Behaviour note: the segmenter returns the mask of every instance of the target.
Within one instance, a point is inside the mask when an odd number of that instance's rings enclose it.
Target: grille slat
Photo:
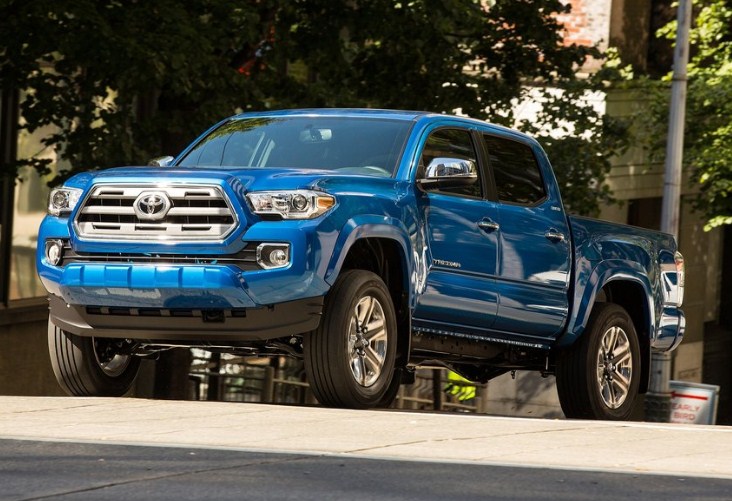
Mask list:
[[[173,207],[168,214],[169,217],[176,216],[230,216],[230,212],[228,208],[216,208],[214,207],[210,208],[202,207],[180,208]]]
[[[227,197],[218,186],[178,186],[133,185],[127,186],[98,186],[92,189],[76,216],[75,225],[80,238],[87,240],[116,240],[215,241],[221,241],[232,232],[239,221]],[[158,201],[161,197],[168,200],[164,203],[146,205],[146,198],[152,196]]]
[[[89,253],[77,252],[67,243],[64,248],[62,264],[81,263],[140,264],[173,265],[233,265],[244,271],[253,271],[262,269],[256,261],[256,249],[260,242],[250,242],[242,250],[235,254],[221,255],[202,255],[123,253]]]
[[[101,206],[87,206],[82,209],[82,214],[98,214],[103,215],[107,214],[112,215],[134,215],[135,213],[133,207],[107,206]]]

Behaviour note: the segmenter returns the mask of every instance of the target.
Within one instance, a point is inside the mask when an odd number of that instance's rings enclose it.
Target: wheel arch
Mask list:
[[[575,343],[584,332],[595,304],[601,302],[609,302],[617,304],[625,309],[632,321],[638,337],[640,348],[641,366],[640,393],[646,393],[650,377],[651,341],[654,335],[656,322],[652,287],[646,274],[634,263],[623,260],[608,260],[600,263],[594,270],[584,285],[584,289],[575,293],[575,314],[571,320],[564,335],[557,340],[557,347],[566,348]]]
[[[597,298],[597,302],[604,301],[619,305],[627,312],[635,328],[639,341],[641,364],[641,372],[639,393],[646,393],[650,382],[651,339],[653,326],[652,317],[653,311],[643,286],[637,281],[619,279],[612,280],[605,284]]]
[[[370,271],[381,277],[390,293],[397,318],[397,366],[404,367],[409,359],[411,325],[410,324],[411,316],[409,312],[409,297],[408,266],[403,247],[398,241],[392,238],[377,236],[364,236],[353,241],[344,256],[339,270],[340,274],[348,270],[360,269]]]
[[[397,316],[398,331],[397,366],[406,367],[409,357],[411,338],[411,321],[410,308],[415,288],[410,284],[414,277],[413,268],[413,248],[407,228],[401,220],[393,217],[381,215],[360,215],[348,220],[339,233],[324,279],[331,286],[343,271],[350,269],[365,269],[373,272],[380,276],[390,291]]]

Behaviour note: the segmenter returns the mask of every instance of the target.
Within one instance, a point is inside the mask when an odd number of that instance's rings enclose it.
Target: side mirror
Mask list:
[[[169,156],[164,156],[162,157],[157,157],[150,160],[147,165],[155,167],[168,167],[173,161],[175,157]]]
[[[446,157],[437,157],[432,160],[426,168],[424,178],[417,180],[418,184],[425,189],[436,188],[453,188],[471,185],[477,181],[477,167],[475,162],[471,160]]]

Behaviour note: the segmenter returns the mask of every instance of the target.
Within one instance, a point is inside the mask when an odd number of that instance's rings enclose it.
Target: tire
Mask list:
[[[83,337],[66,332],[49,321],[48,332],[49,352],[53,371],[59,384],[66,393],[73,396],[122,396],[129,391],[139,371],[140,359],[132,355],[119,353],[124,341],[115,339]]]
[[[304,359],[306,372],[311,389],[320,403],[327,406],[353,408],[367,408],[388,406],[395,397],[399,382],[394,379],[400,375],[395,369],[397,334],[395,311],[390,294],[381,278],[374,273],[362,270],[349,270],[341,274],[326,297],[324,307],[324,315],[318,328],[304,337]],[[362,330],[370,324],[370,330]]]
[[[627,312],[621,307],[612,303],[597,303],[593,308],[586,331],[573,346],[561,354],[557,362],[556,381],[560,403],[566,417],[571,418],[609,420],[626,420],[630,417],[638,392],[641,373],[641,363],[639,343],[634,326]]]

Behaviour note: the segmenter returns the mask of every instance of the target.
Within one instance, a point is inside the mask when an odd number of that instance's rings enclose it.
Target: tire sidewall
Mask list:
[[[389,293],[382,281],[377,275],[369,272],[363,272],[371,275],[357,289],[356,293],[350,300],[339,305],[340,308],[345,308],[338,316],[339,326],[338,330],[341,334],[340,358],[343,372],[349,382],[347,386],[353,398],[362,404],[370,406],[384,397],[394,376],[394,365],[396,350],[396,323],[394,310]],[[387,331],[387,350],[381,374],[375,383],[367,388],[362,386],[352,377],[348,347],[348,337],[351,318],[356,305],[366,296],[371,296],[378,300],[384,312],[384,318]],[[339,302],[339,297],[334,299]]]
[[[94,344],[96,338],[80,338],[85,341],[83,350],[85,351],[84,360],[87,365],[87,370],[93,385],[106,395],[111,396],[122,396],[130,389],[137,375],[140,362],[139,358],[132,356],[129,361],[123,372],[116,376],[111,376],[103,371],[98,362]]]
[[[596,415],[596,419],[615,420],[625,420],[629,418],[637,398],[641,373],[640,360],[640,350],[639,343],[634,326],[627,314],[622,308],[613,305],[599,315],[598,322],[594,325],[592,335],[587,339],[586,364],[587,376],[586,380],[589,402]],[[601,348],[602,337],[608,329],[615,326],[620,327],[625,333],[629,341],[632,359],[632,368],[630,384],[625,401],[616,409],[609,408],[603,400],[596,377],[598,365],[598,354]]]
[[[99,365],[95,353],[94,338],[79,336],[63,330],[49,321],[48,333],[49,337],[49,351],[53,371],[61,387],[69,394],[75,396],[122,396],[129,391],[139,371],[140,359],[133,356],[124,370],[117,376],[113,377],[105,373]]]
[[[395,395],[394,380],[399,375],[395,367],[397,347],[397,327],[395,311],[390,293],[380,276],[372,272],[364,270],[348,270],[341,273],[326,297],[321,322],[317,329],[305,336],[303,344],[305,367],[311,389],[321,404],[328,406],[350,408],[366,408],[383,407],[389,404],[387,400]],[[372,386],[364,387],[354,377],[351,368],[351,354],[349,350],[349,329],[355,306],[366,296],[373,296],[380,304],[383,310],[385,325],[387,332],[387,347],[381,374]]]

